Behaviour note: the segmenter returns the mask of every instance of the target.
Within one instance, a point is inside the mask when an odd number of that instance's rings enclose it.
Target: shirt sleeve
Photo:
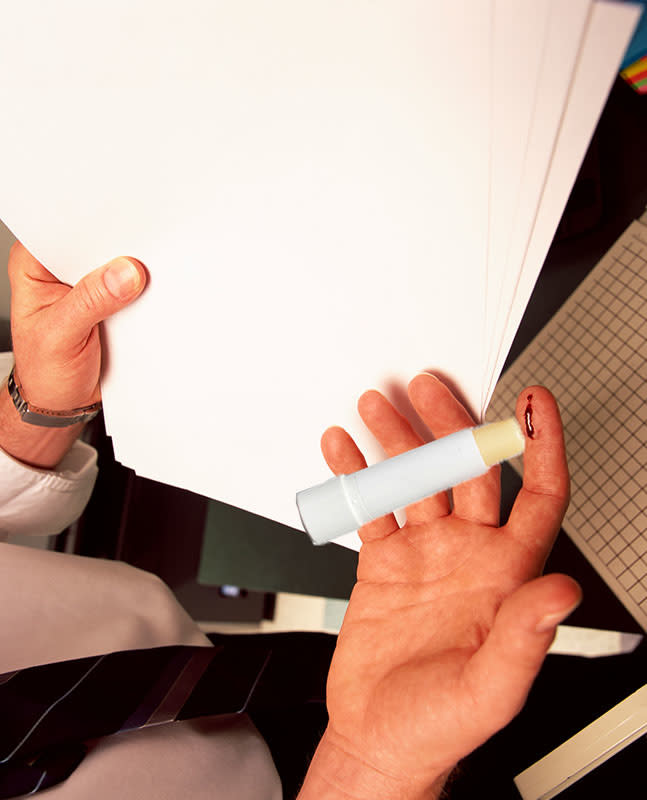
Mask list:
[[[60,533],[80,516],[91,495],[97,476],[97,455],[94,448],[78,440],[54,470],[43,470],[27,466],[0,450],[0,536],[3,540],[10,535],[48,535]]]
[[[44,470],[31,467],[15,459],[0,449],[0,541],[11,535],[50,535],[60,533],[80,516],[91,495],[97,476],[97,454],[93,447],[78,440],[54,470]],[[6,377],[14,360],[10,354],[0,354],[0,377]]]

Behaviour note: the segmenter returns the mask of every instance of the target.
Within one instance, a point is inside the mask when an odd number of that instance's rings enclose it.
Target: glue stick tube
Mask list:
[[[315,544],[323,544],[386,514],[484,474],[491,466],[523,453],[525,440],[517,419],[509,419],[462,430],[380,462],[349,475],[336,476],[323,483],[297,493],[296,501],[304,528]]]

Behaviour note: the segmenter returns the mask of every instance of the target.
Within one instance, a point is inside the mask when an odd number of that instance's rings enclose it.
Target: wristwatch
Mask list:
[[[14,366],[9,376],[7,386],[9,394],[16,409],[24,422],[37,426],[54,428],[70,426],[79,423],[84,423],[94,418],[99,412],[101,408],[101,401],[81,408],[59,411],[44,409],[31,404],[21,395],[21,387],[17,380]]]

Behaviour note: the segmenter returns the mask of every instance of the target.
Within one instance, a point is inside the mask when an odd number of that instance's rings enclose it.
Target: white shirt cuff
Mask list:
[[[91,495],[97,475],[97,454],[93,447],[78,440],[54,470],[43,470],[27,466],[0,449],[0,539],[11,535],[50,535],[60,533],[80,516]]]

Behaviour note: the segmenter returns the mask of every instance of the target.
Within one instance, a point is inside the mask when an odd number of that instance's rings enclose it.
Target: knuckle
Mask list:
[[[91,313],[100,308],[103,299],[101,291],[96,282],[92,281],[81,281],[76,288],[76,299],[78,308],[85,313]]]

